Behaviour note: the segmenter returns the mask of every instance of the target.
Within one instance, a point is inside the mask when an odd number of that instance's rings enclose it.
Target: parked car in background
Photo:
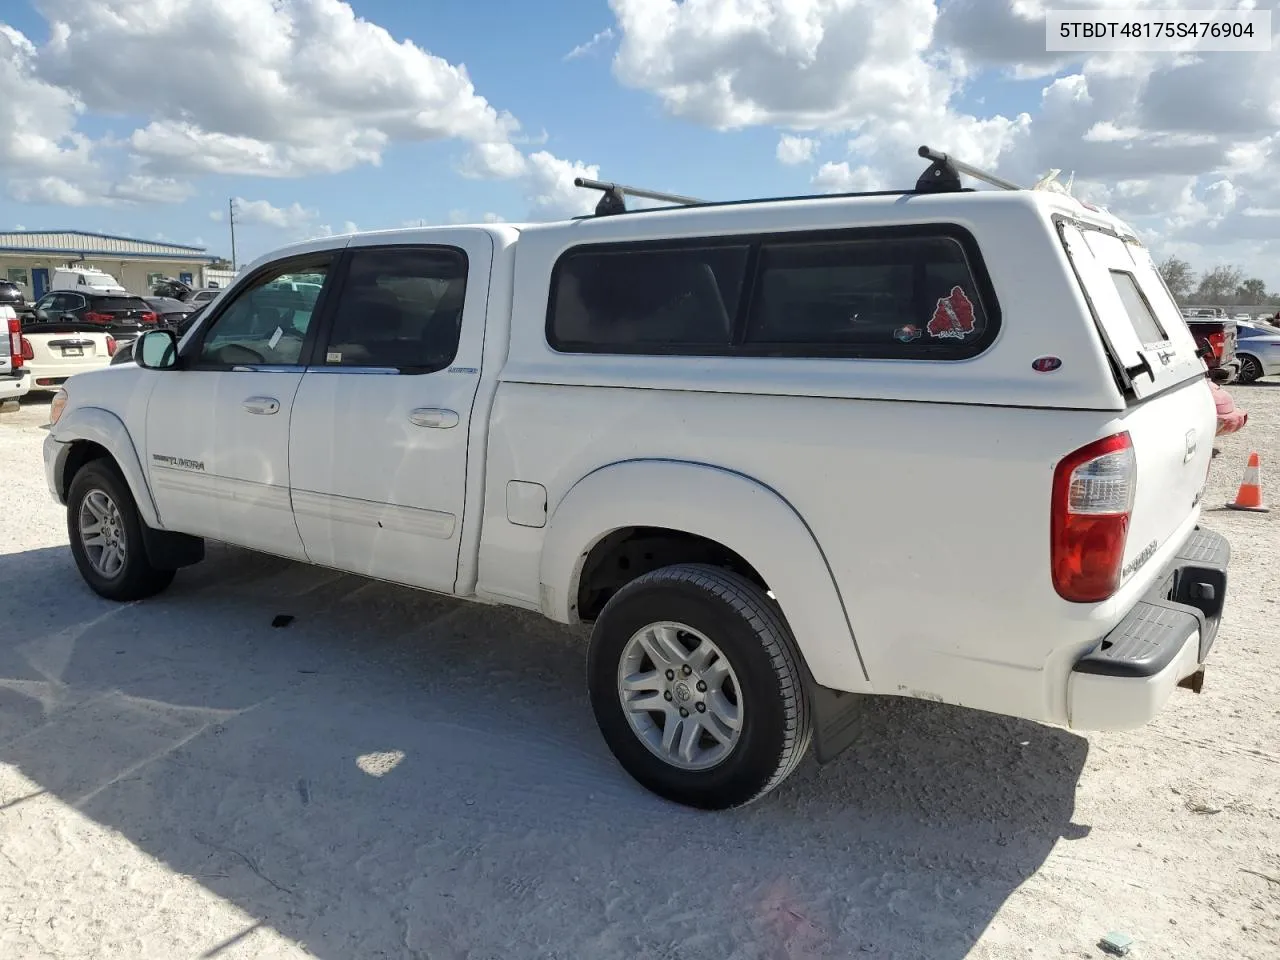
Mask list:
[[[1236,358],[1237,342],[1237,325],[1235,321],[1225,317],[1188,316],[1185,321],[1196,341],[1198,348],[1213,381],[1219,383],[1229,383],[1239,375],[1239,362]]]
[[[48,322],[23,325],[20,340],[21,355],[29,375],[31,391],[54,391],[74,375],[108,366],[117,348],[117,340],[94,323],[52,321]]]
[[[193,291],[188,301],[196,305],[200,305],[208,303],[215,299],[223,292],[223,288],[204,288]]]
[[[143,298],[157,315],[159,323],[163,325],[172,325],[177,323],[197,308],[197,306],[177,299],[153,296]]]
[[[31,384],[30,371],[26,368],[20,322],[16,312],[11,305],[0,303],[0,335],[3,339],[0,343],[0,406],[7,404],[12,407],[12,403],[30,391]]]
[[[20,318],[32,312],[32,308],[21,285],[13,281],[5,279],[0,279],[0,306],[7,306],[13,309]]]
[[[39,299],[34,306],[34,323],[85,323],[111,334],[118,341],[134,340],[143,330],[159,325],[159,317],[155,309],[142,298],[126,294],[89,294],[58,290]]]
[[[208,304],[204,304],[195,308],[171,325],[180,340],[190,329],[204,312]],[[133,348],[136,340],[119,344],[115,354],[111,361],[111,365],[133,362]]]
[[[1280,328],[1268,324],[1254,323],[1240,323],[1237,328],[1237,357],[1239,361],[1238,381],[1243,384],[1252,383],[1260,378],[1280,375]]]

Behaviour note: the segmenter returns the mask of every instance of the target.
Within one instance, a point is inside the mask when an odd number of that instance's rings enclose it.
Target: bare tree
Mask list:
[[[1157,269],[1173,296],[1180,304],[1185,303],[1190,296],[1195,286],[1195,278],[1194,273],[1189,263],[1174,256],[1170,255],[1158,265]]]

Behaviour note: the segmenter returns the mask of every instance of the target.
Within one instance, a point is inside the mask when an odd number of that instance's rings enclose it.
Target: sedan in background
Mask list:
[[[197,305],[166,297],[153,297],[142,297],[158,316],[158,322],[163,325],[173,325],[178,323],[197,308]]]
[[[177,322],[174,328],[176,337],[181,340],[204,312],[207,303],[196,307]],[[117,365],[133,361],[133,341],[119,346],[111,361],[111,365]]]
[[[1241,322],[1237,327],[1237,357],[1240,363],[1238,382],[1243,384],[1253,382],[1262,377],[1280,375],[1280,328],[1268,325]]]

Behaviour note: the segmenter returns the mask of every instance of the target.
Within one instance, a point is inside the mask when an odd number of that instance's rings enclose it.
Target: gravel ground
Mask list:
[[[1225,512],[1251,448],[1273,478],[1280,467],[1280,382],[1231,389],[1252,420],[1241,434],[1222,439],[1207,498],[1206,520],[1234,543],[1231,598],[1201,696],[1180,690],[1160,718],[1139,732],[1090,736],[926,702],[871,700],[857,745],[824,769],[809,761],[768,800],[728,815],[674,808],[637,788],[615,765],[598,738],[583,690],[582,637],[528,615],[455,602],[217,546],[165,594],[145,604],[114,606],[89,593],[72,567],[62,514],[47,496],[40,459],[45,401],[0,419],[0,878],[0,958],[522,958],[1095,957],[1108,930],[1133,936],[1133,958],[1276,960],[1280,953],[1280,621],[1269,573],[1280,555],[1280,515]],[[275,614],[297,617],[286,629],[272,629]]]

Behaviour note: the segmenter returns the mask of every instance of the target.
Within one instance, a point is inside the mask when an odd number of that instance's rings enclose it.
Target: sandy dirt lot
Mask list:
[[[528,615],[460,603],[217,546],[158,599],[119,607],[97,598],[80,581],[68,553],[63,514],[48,498],[40,459],[45,403],[0,418],[0,958],[110,958],[458,958],[1046,958],[1102,956],[1096,941],[1113,929],[1135,937],[1132,958],[1276,960],[1280,953],[1280,595],[1273,582],[1280,554],[1280,382],[1231,389],[1253,422],[1224,442],[1212,475],[1206,521],[1234,542],[1230,603],[1201,696],[1180,690],[1157,721],[1139,732],[1091,736],[934,704],[883,698],[868,702],[858,744],[826,768],[807,763],[768,799],[739,812],[707,815],[673,807],[640,790],[618,769],[597,735],[585,695],[582,637]],[[1220,510],[1234,494],[1249,449],[1260,451],[1275,513],[1257,516]],[[271,628],[277,613],[297,617],[286,629]]]

